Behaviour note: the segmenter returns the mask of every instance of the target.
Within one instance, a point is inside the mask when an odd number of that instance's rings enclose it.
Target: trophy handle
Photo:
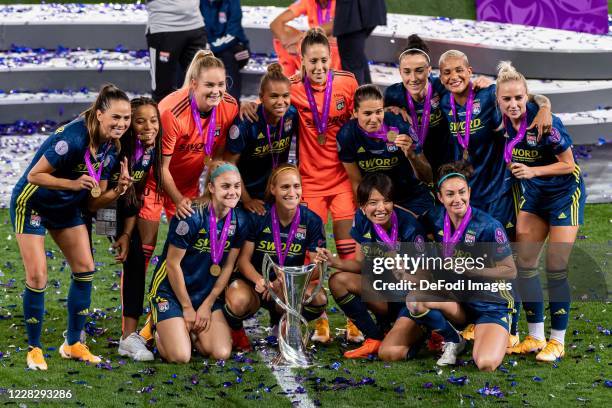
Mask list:
[[[322,288],[322,286],[325,281],[327,277],[327,262],[322,262],[318,264],[319,274],[319,278],[317,286],[314,288],[310,296],[302,303],[306,304],[309,304],[319,292]]]

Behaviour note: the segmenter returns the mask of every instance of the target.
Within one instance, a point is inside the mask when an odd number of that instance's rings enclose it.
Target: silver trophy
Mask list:
[[[266,285],[270,286],[270,270],[273,268],[277,278],[282,284],[282,299],[270,289],[271,298],[286,311],[279,323],[279,332],[278,339],[279,353],[272,361],[272,365],[295,367],[308,367],[312,365],[312,358],[306,350],[309,337],[308,323],[301,314],[303,304],[309,304],[321,289],[326,278],[327,268],[326,263],[303,265],[305,266],[280,266],[274,263],[267,253],[264,257],[262,268]],[[317,266],[319,270],[319,281],[309,297],[304,299],[308,285]]]

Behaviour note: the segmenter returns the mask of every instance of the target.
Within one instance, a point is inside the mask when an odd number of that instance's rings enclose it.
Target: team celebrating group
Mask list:
[[[123,91],[110,84],[102,88],[93,106],[77,119],[59,128],[44,142],[12,192],[11,217],[26,274],[23,303],[28,342],[27,367],[47,370],[41,342],[47,270],[44,240],[47,229],[73,272],[67,299],[67,328],[60,356],[95,363],[102,361],[86,347],[83,329],[89,312],[95,267],[91,244],[92,217],[113,207],[118,229],[112,238],[117,260],[123,263],[121,294],[123,322],[119,353],[141,361],[153,360],[150,341],[167,362],[185,363],[191,360],[193,346],[204,356],[226,360],[234,349],[251,350],[242,322],[264,306],[275,331],[282,314],[270,293],[282,294],[282,281],[273,275],[267,285],[261,268],[266,253],[280,266],[298,266],[308,262],[326,262],[334,271],[326,285],[347,318],[346,339],[364,344],[343,354],[348,359],[375,355],[384,360],[412,359],[424,342],[440,346],[439,365],[455,364],[467,341],[473,339],[473,361],[480,370],[495,371],[507,353],[537,353],[536,360],[551,361],[563,357],[570,302],[567,263],[582,218],[586,193],[578,165],[574,162],[571,139],[544,96],[529,95],[525,78],[508,62],[500,62],[496,84],[485,78],[474,79],[466,54],[450,49],[439,58],[440,76],[433,75],[428,46],[416,35],[410,36],[398,62],[401,81],[382,92],[374,85],[359,86],[351,73],[332,68],[332,47],[323,29],[311,27],[300,40],[300,71],[288,78],[278,63],[271,64],[261,81],[258,101],[239,104],[226,91],[226,73],[222,61],[205,49],[196,54],[187,72],[183,87],[157,103],[142,96],[131,101]],[[474,243],[496,243],[495,257],[485,269],[465,271],[474,281],[517,282],[513,289],[491,293],[487,298],[438,301],[368,302],[362,300],[361,270],[367,264],[362,245],[427,242],[442,242],[452,255],[474,253]],[[313,341],[330,342],[326,292],[320,292],[303,306],[303,318],[315,322]],[[150,310],[143,328],[137,331],[145,296],[145,276],[154,250],[162,209],[170,222],[166,241],[151,278],[147,298]],[[551,331],[547,341],[544,329],[544,304],[537,266],[544,241],[571,244],[546,254]],[[530,334],[520,342],[517,329],[521,293],[540,293],[540,298],[523,302]],[[337,255],[327,249],[325,228],[330,212]],[[423,271],[452,281],[454,271]],[[297,166],[288,162],[292,148],[297,151]],[[205,172],[206,180],[200,193],[200,177]],[[514,257],[509,242],[519,244]]]

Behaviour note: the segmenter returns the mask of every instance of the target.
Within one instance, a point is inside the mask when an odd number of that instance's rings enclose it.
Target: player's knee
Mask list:
[[[213,358],[217,360],[226,360],[230,357],[232,348],[231,343],[232,342],[229,342],[225,343],[216,345],[214,349],[210,355]]]
[[[26,277],[26,283],[32,288],[40,289],[45,287],[47,283],[47,274],[45,268],[34,268],[28,271]]]
[[[489,372],[494,372],[501,363],[504,357],[500,358],[494,356],[486,355],[474,355],[474,361],[476,365],[480,371]]]
[[[383,343],[380,348],[378,354],[379,358],[384,361],[400,361],[405,359],[408,349],[405,347],[394,346],[390,345],[386,345]]]
[[[318,292],[310,303],[311,306],[318,307],[323,307],[327,305],[327,297],[323,290],[322,290]]]
[[[336,296],[346,290],[346,272],[337,272],[332,275],[329,279],[328,285],[330,290],[334,296]]]
[[[232,313],[237,316],[242,316],[248,314],[250,310],[253,300],[251,294],[245,291],[239,290],[233,290],[226,298],[227,306]]]
[[[191,350],[187,350],[187,349],[182,350],[177,348],[167,355],[165,358],[169,363],[182,364],[186,364],[190,362],[191,356]]]

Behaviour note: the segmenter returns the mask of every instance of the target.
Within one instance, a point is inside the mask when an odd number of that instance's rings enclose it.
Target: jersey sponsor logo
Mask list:
[[[202,253],[210,253],[210,241],[208,237],[204,238],[199,238],[193,246],[193,248],[197,250]],[[225,253],[230,247],[230,241],[229,239],[225,242],[224,251]],[[231,235],[230,231],[227,236]]]
[[[275,251],[276,249],[274,242],[270,241],[263,240],[258,242],[257,249],[258,251],[269,252]],[[302,252],[302,244],[293,242],[290,246],[289,253],[295,255],[300,255]],[[281,246],[281,250],[284,251],[286,247],[286,243],[282,241]]]
[[[538,150],[534,149],[530,149],[514,148],[513,151],[513,158],[526,159],[528,159],[528,161],[533,161],[531,160],[536,159],[540,156]]]
[[[465,130],[465,121],[455,122],[452,121],[452,115],[449,124],[451,132],[452,133],[456,135],[457,131],[464,132]],[[478,130],[482,128],[482,122],[480,118],[475,118],[470,121],[470,126],[471,132],[477,131]]]
[[[475,100],[473,104],[472,112],[474,115],[478,115],[481,111],[481,105],[479,100]]]
[[[30,219],[30,225],[34,227],[39,227],[41,224],[41,218],[39,215],[35,214],[31,214]]]
[[[238,138],[240,133],[239,129],[237,125],[233,125],[230,127],[229,134],[230,139],[234,140]]]
[[[372,171],[390,169],[396,166],[399,162],[399,157],[392,157],[390,158],[373,158],[366,160],[362,160],[358,161],[359,167],[366,171]]]
[[[178,224],[175,230],[176,234],[180,236],[182,236],[186,235],[189,231],[189,227],[188,223],[182,220],[178,223]]]
[[[555,143],[559,143],[561,139],[561,136],[559,130],[552,126],[549,137],[550,142]]]
[[[559,214],[558,219],[566,219],[567,217],[567,215],[563,212]]]
[[[159,299],[157,305],[158,311],[161,313],[167,312],[169,309],[169,302],[165,299]]]
[[[496,228],[495,233],[495,238],[497,243],[502,244],[506,242],[507,242],[506,234],[504,232],[502,228]]]
[[[54,149],[56,154],[60,155],[58,156],[62,156],[64,155],[68,152],[69,148],[67,141],[61,140],[57,142]]]
[[[279,140],[274,140],[272,143],[272,152],[277,153],[281,153],[285,151],[289,147],[290,143],[290,137],[286,137]],[[256,156],[264,156],[270,153],[270,143],[265,143],[267,144],[261,146],[257,146],[254,150],[253,154]]]

